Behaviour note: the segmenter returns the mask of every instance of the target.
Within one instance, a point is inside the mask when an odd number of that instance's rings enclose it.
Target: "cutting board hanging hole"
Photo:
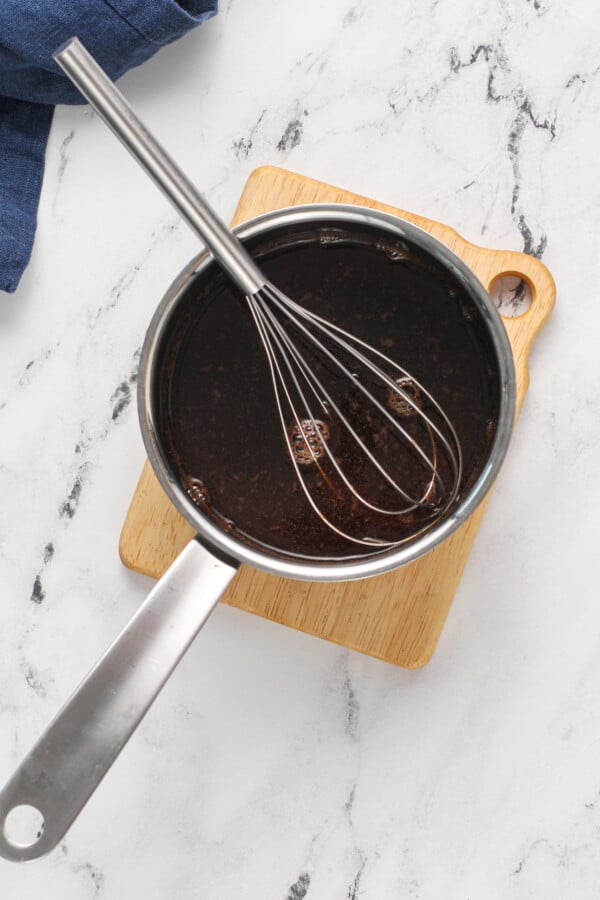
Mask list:
[[[532,287],[526,277],[518,273],[503,273],[494,278],[489,287],[489,293],[499,313],[506,318],[516,318],[525,314],[531,307],[533,300],[533,292]]]

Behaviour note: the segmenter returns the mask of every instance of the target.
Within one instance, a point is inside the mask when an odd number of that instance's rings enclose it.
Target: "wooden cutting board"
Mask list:
[[[223,599],[226,603],[403,667],[416,668],[428,663],[436,646],[485,509],[485,501],[465,524],[440,546],[418,560],[391,573],[359,581],[325,584],[287,580],[242,566]],[[501,276],[518,275],[532,292],[530,309],[518,317],[504,319],[514,356],[517,380],[517,413],[520,409],[529,383],[528,358],[534,338],[546,321],[554,305],[555,289],[551,275],[540,261],[521,253],[485,249],[469,243],[450,227],[278,168],[263,167],[250,174],[233,220],[234,225],[271,210],[314,202],[341,202],[381,209],[414,223],[444,242],[469,265],[488,289]],[[120,556],[126,566],[158,579],[193,535],[192,529],[169,502],[147,461],[126,518],[120,540]]]

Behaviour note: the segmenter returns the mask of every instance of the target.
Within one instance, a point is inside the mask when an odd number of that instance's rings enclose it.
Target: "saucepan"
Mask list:
[[[366,208],[328,203],[282,210],[264,215],[239,227],[235,233],[256,259],[268,259],[275,246],[297,243],[299,236],[359,233],[412,250],[451,280],[456,289],[449,293],[469,300],[469,326],[485,345],[488,381],[494,398],[493,423],[482,451],[472,460],[456,502],[430,529],[395,547],[372,553],[320,558],[318,552],[304,555],[283,553],[268,545],[246,540],[209,513],[195,498],[173,462],[173,447],[167,446],[161,405],[178,377],[177,354],[171,351],[174,331],[185,336],[186,318],[194,304],[211,303],[212,285],[222,285],[222,274],[210,253],[203,252],[184,268],[163,297],[148,328],[141,357],[138,384],[139,421],[149,459],[163,490],[197,533],[142,604],[128,624],[76,690],[0,793],[0,855],[15,861],[33,860],[55,848],[117,757],[236,574],[239,565],[249,565],[291,579],[329,581],[366,578],[388,572],[418,558],[445,540],[470,516],[491,487],[507,451],[515,413],[516,384],[511,349],[502,321],[481,282],[460,258],[426,232],[394,216]],[[29,840],[13,838],[10,823],[20,807],[34,807],[44,823]]]

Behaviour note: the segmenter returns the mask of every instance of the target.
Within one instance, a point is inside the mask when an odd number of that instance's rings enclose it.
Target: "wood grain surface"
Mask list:
[[[416,668],[428,662],[435,649],[486,507],[485,500],[468,521],[440,546],[418,560],[391,573],[364,580],[327,584],[286,580],[243,566],[223,599],[226,603],[403,667]],[[441,240],[468,264],[488,289],[494,280],[505,274],[519,274],[530,286],[532,298],[530,309],[521,316],[504,320],[514,355],[517,380],[517,413],[520,409],[529,383],[528,357],[534,339],[552,311],[555,295],[554,283],[547,269],[536,259],[521,253],[486,249],[467,242],[451,227],[284,170],[265,166],[254,171],[247,182],[233,220],[235,225],[268,211],[300,204],[323,202],[349,203],[385,210],[419,226]],[[194,533],[168,500],[147,461],[137,486],[121,533],[120,556],[126,566],[153,577],[160,577]]]

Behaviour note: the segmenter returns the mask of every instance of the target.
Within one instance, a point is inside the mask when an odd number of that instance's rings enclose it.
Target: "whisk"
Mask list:
[[[462,475],[462,455],[457,433],[446,413],[425,386],[399,364],[357,336],[294,301],[269,282],[238,239],[213,212],[200,193],[146,129],[119,91],[76,37],[55,54],[55,60],[196,233],[204,240],[216,260],[243,293],[265,351],[283,434],[299,484],[315,514],[335,533],[352,543],[373,549],[397,546],[429,529],[451,506],[459,493]],[[365,532],[364,517],[384,524],[404,518],[416,521],[409,534],[395,539]],[[339,453],[333,447],[335,434],[370,475],[369,482],[377,487],[369,493],[346,469]],[[347,385],[342,393],[331,390],[331,381]],[[402,483],[407,471],[411,473],[410,483]]]

